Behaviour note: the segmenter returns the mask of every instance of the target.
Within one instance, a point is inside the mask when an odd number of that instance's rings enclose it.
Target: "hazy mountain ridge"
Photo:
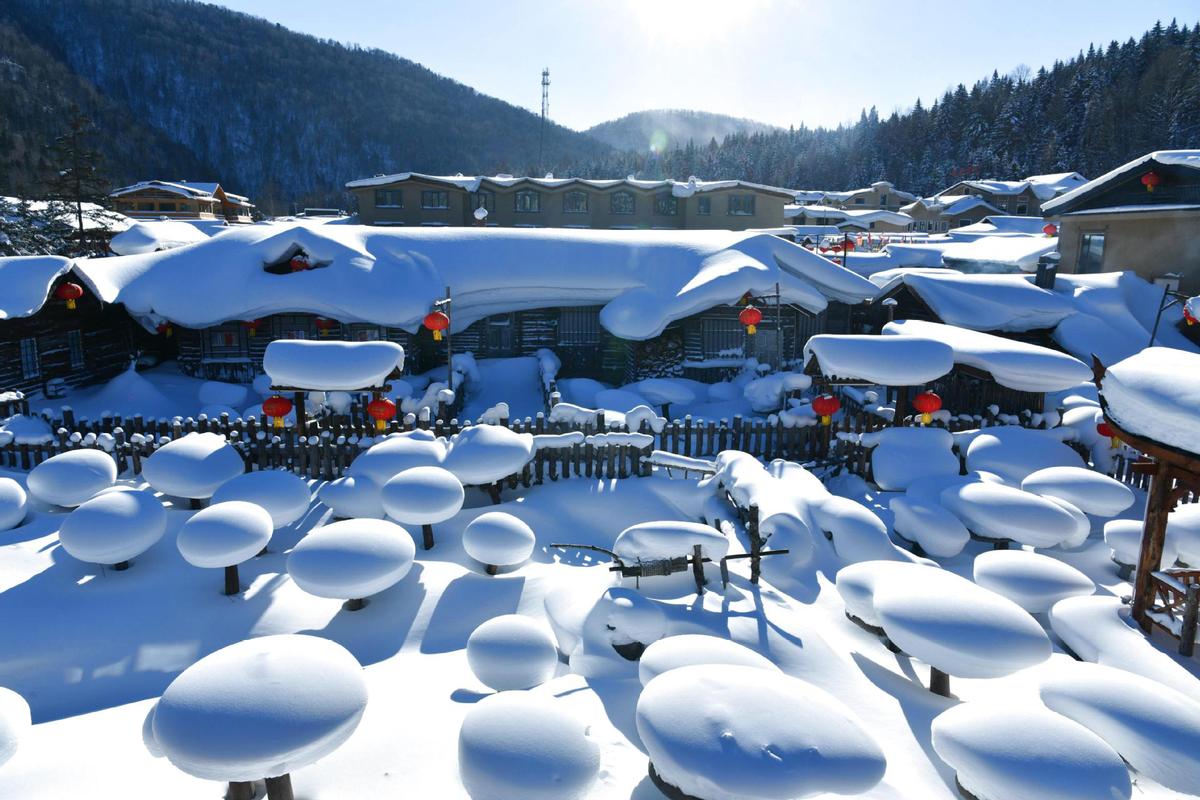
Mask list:
[[[732,134],[749,134],[779,130],[775,126],[749,119],[716,113],[681,109],[656,109],[630,113],[618,119],[604,122],[587,129],[585,133],[619,150],[644,151],[654,150],[659,152],[691,143],[706,145],[715,139],[719,143]]]

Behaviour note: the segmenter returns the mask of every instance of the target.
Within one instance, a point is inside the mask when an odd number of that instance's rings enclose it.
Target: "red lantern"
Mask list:
[[[1191,297],[1183,303],[1183,317],[1188,326],[1196,324],[1200,321],[1196,313],[1200,308],[1200,297]]]
[[[423,321],[424,327],[432,331],[434,340],[439,342],[443,337],[441,332],[449,328],[450,322],[448,315],[441,311],[435,310],[426,315]]]
[[[172,326],[168,323],[164,321],[159,323],[156,327],[156,332],[161,335],[164,335],[169,338],[173,332]]]
[[[761,321],[763,317],[762,312],[752,305],[744,308],[739,314],[739,320],[746,328],[747,335],[755,335],[757,326]]]
[[[257,330],[262,324],[264,320],[258,319],[249,320],[243,321],[243,325],[247,330],[250,337],[256,336]]]
[[[1042,230],[1045,235],[1049,237],[1057,236],[1058,230],[1056,225],[1052,223],[1047,223]]]
[[[304,271],[310,269],[311,263],[307,256],[298,253],[289,260],[289,266],[292,272]]]
[[[1113,427],[1106,421],[1101,421],[1096,426],[1097,433],[1110,439],[1110,447],[1115,448],[1119,445],[1120,441]]]
[[[811,404],[814,412],[820,416],[822,425],[829,425],[831,421],[831,417],[839,411],[841,407],[840,400],[835,396],[828,394],[823,394],[813,399]]]
[[[267,416],[273,418],[273,427],[278,428],[283,428],[285,423],[285,417],[293,408],[293,403],[285,397],[278,395],[274,395],[265,399],[262,405],[263,413]]]
[[[83,296],[83,288],[78,284],[71,282],[64,282],[57,287],[55,291],[55,295],[57,299],[66,301],[66,307],[71,310],[76,309],[76,301]]]
[[[378,398],[371,401],[367,406],[367,412],[376,422],[376,426],[377,430],[382,431],[386,429],[388,421],[394,418],[396,414],[396,404],[387,398]]]
[[[927,425],[932,422],[932,414],[938,411],[942,408],[942,402],[940,396],[933,392],[921,392],[914,397],[912,402],[913,406],[921,415],[921,420],[922,424]]]
[[[1141,176],[1141,182],[1146,188],[1147,192],[1153,192],[1155,188],[1161,184],[1162,178],[1155,172],[1152,170]]]
[[[317,317],[314,323],[319,332],[320,336],[326,336],[338,323],[334,320],[322,317]]]

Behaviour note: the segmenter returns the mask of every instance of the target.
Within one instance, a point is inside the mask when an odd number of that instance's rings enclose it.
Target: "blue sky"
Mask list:
[[[460,0],[225,0],[219,3],[314,35],[391,51],[488,94],[537,111],[540,105],[541,68],[551,68],[551,118],[577,130],[636,110],[671,107],[721,112],[777,124],[831,125],[856,119],[861,109],[875,105],[883,115],[910,106],[918,96],[926,103],[961,81],[967,84],[998,69],[1003,74],[1023,64],[1034,69],[1074,55],[1090,43],[1138,36],[1158,19],[1194,23],[1200,18],[1196,0],[1009,0],[1005,2],[911,0],[907,2],[786,0]]]

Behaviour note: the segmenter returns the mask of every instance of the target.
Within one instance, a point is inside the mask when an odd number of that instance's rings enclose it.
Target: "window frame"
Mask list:
[[[514,213],[528,213],[530,214],[541,213],[541,193],[532,189],[522,189],[514,193]],[[522,208],[522,199],[533,198],[532,207]]]
[[[590,203],[589,195],[586,191],[575,189],[563,193],[562,198],[562,212],[565,214],[585,214],[589,213]],[[577,199],[582,198],[582,208],[572,208],[568,206],[568,198]]]
[[[421,194],[421,206],[422,210],[449,210],[450,206],[449,199],[449,191],[444,189],[422,189]],[[434,204],[430,202],[431,196],[435,201],[441,199],[441,204]]]
[[[697,208],[696,212],[698,216],[711,216],[712,197],[702,195],[697,197]]]
[[[656,216],[671,217],[678,216],[679,212],[679,206],[678,199],[672,192],[658,192],[654,197],[653,214]],[[670,210],[663,210],[664,205],[668,206]]]
[[[73,329],[66,332],[69,357],[69,364],[71,369],[83,369],[86,363],[83,335],[81,329]]]
[[[635,194],[631,191],[625,190],[621,190],[610,194],[610,215],[629,216],[636,214],[637,199]],[[629,206],[628,210],[622,210],[618,208],[618,198],[629,198]]]
[[[36,337],[22,337],[19,341],[19,351],[22,377],[28,379],[37,378],[41,376],[40,356]]]
[[[490,213],[494,212],[495,206],[495,193],[487,190],[480,190],[473,193],[472,206],[472,211],[483,208]]]
[[[376,208],[404,208],[403,193],[402,189],[376,189],[374,192],[374,202]],[[387,200],[398,200],[398,202],[380,202],[381,197]]]
[[[1095,274],[1103,271],[1104,259],[1104,253],[1106,245],[1106,231],[1081,231],[1079,235],[1079,245],[1078,256],[1076,260],[1076,273],[1081,274]],[[1099,239],[1100,244],[1096,262],[1092,265],[1091,256],[1092,250],[1090,246],[1091,240]]]
[[[756,212],[756,200],[755,195],[747,193],[729,195],[727,205],[727,216],[754,216]],[[744,201],[748,201],[748,210],[737,208],[734,206],[740,206]]]
[[[593,347],[599,345],[601,341],[601,335],[599,317],[599,309],[595,307],[560,308],[557,338],[558,347]]]
[[[1028,203],[1018,203],[1016,205],[1014,214],[1018,216],[1028,216]]]

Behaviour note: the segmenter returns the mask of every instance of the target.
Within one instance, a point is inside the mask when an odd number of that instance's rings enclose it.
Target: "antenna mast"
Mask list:
[[[548,67],[543,69],[541,79],[541,88],[542,92],[541,103],[541,118],[539,131],[538,164],[538,170],[540,174],[543,169],[543,148],[546,122],[549,117],[549,97],[550,75]]]

